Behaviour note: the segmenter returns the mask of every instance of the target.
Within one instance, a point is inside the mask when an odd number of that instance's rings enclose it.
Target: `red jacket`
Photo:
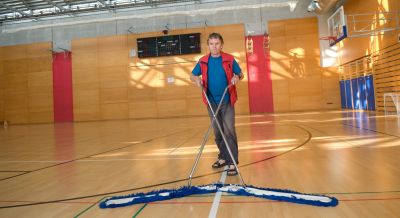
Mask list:
[[[224,69],[227,79],[228,83],[230,83],[234,75],[233,70],[233,64],[234,58],[232,55],[225,53],[221,52],[223,69]],[[202,77],[202,81],[205,88],[207,91],[208,85],[208,62],[210,55],[211,54],[209,54],[204,56],[199,60],[201,71]],[[229,89],[230,98],[230,102],[233,107],[234,105],[237,100],[237,94],[236,87],[232,85]],[[203,101],[207,106],[207,101],[203,92]]]

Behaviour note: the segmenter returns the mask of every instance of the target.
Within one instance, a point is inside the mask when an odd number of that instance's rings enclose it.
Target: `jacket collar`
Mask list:
[[[208,61],[211,55],[211,53],[210,53],[206,55],[201,58],[200,61],[204,63],[208,63]],[[228,57],[227,59],[227,54],[221,51],[221,55],[223,63],[224,62],[229,61]]]

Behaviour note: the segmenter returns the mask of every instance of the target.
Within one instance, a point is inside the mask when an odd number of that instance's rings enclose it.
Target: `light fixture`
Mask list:
[[[164,26],[166,28],[161,32],[165,35],[167,35],[169,32],[169,24],[168,24]]]
[[[298,1],[289,1],[288,3],[290,11],[291,12],[293,12],[295,9],[297,5]]]
[[[312,0],[308,6],[307,9],[308,12],[314,12],[318,9],[319,10],[321,10],[321,7],[319,3],[319,0]]]

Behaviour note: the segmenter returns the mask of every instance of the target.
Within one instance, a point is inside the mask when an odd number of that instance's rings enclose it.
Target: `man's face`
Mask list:
[[[223,46],[220,40],[221,39],[215,38],[210,38],[208,42],[208,46],[211,54],[213,56],[219,56]]]

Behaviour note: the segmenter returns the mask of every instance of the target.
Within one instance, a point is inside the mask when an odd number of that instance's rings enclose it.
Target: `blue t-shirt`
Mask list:
[[[208,82],[208,92],[207,92],[209,99],[212,103],[218,104],[222,97],[223,93],[225,89],[228,84],[227,78],[222,64],[222,56],[214,57],[210,56],[208,63],[208,76],[207,74]],[[232,69],[234,74],[238,75],[242,72],[237,62],[234,59]],[[192,71],[192,74],[196,76],[200,76],[201,72],[200,63],[198,63]],[[223,100],[225,102],[229,102],[230,96],[228,91]]]

